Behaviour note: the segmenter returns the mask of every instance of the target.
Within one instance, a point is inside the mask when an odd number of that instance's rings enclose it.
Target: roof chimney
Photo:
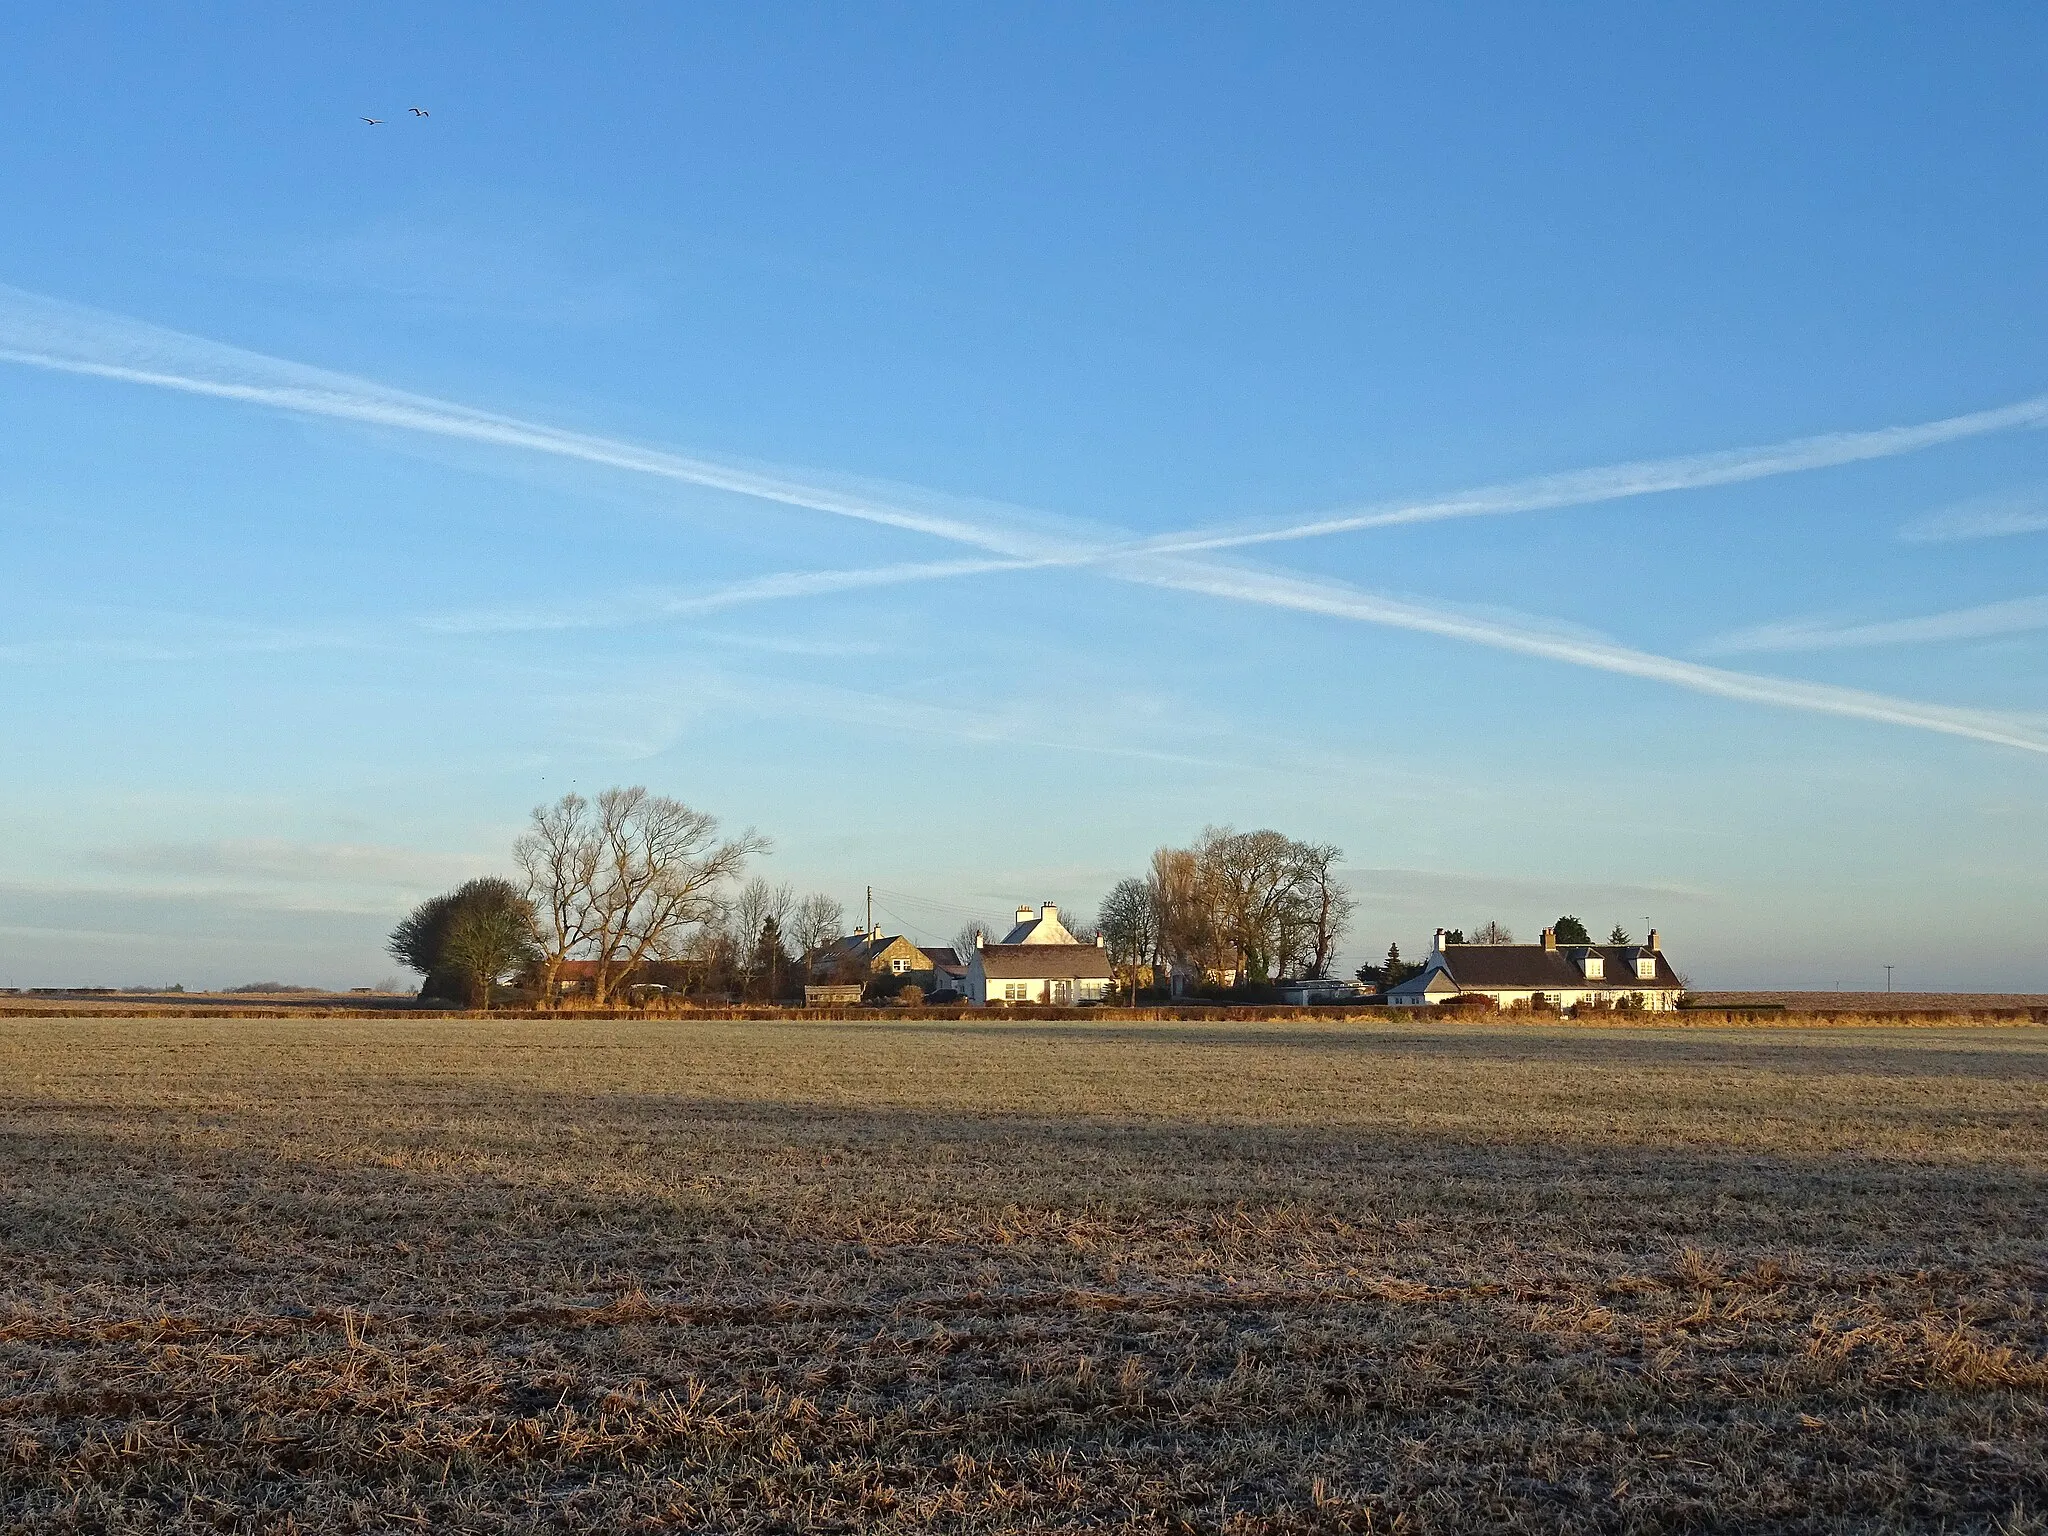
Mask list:
[[[1654,953],[1658,952],[1660,947],[1658,930],[1652,929],[1648,933],[1645,946],[1648,951]]]
[[[1033,921],[1033,910],[1028,906],[1020,906],[1016,912],[1016,921],[1019,925]]]
[[[1106,949],[1106,938],[1102,933],[1098,931],[1095,940],[1096,947]]]
[[[1433,952],[1440,954],[1444,951],[1445,939],[1447,930],[1440,927],[1434,932]]]
[[[1041,904],[1040,915],[1043,919],[1057,922],[1060,909],[1054,903],[1046,902]]]
[[[974,945],[977,950],[983,949],[985,945],[985,936],[983,930],[977,927],[974,934]]]
[[[1542,943],[1544,950],[1554,952],[1557,948],[1557,942],[1556,931],[1554,927],[1547,927],[1542,930]]]

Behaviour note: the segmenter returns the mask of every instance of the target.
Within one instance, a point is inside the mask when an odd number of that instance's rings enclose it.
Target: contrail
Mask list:
[[[1743,674],[1270,572],[1165,557],[1174,552],[1315,536],[1358,528],[1562,505],[1726,483],[1911,451],[1977,434],[2048,423],[2048,397],[1932,423],[1556,475],[1422,502],[1261,530],[1137,539],[1125,534],[1102,539],[1039,535],[904,506],[872,494],[819,487],[781,471],[749,469],[519,421],[0,286],[0,360],[558,455],[939,537],[1004,558],[761,578],[687,600],[705,609],[813,590],[835,590],[1052,565],[1101,565],[1108,574],[1144,584],[1424,632],[1736,699],[1907,726],[2048,754],[2048,739],[2023,720],[1993,712],[1954,709],[1855,690]]]
[[[1735,631],[1699,647],[1708,655],[1852,648],[1979,639],[2048,629],[2048,596],[2034,596],[1904,619],[1847,625],[1809,619],[1776,622]]]
[[[2030,491],[1974,497],[1918,518],[1900,528],[1898,535],[1902,543],[1938,543],[2006,537],[2048,531],[2048,487],[2036,487]]]
[[[1912,453],[1973,437],[2019,429],[2048,427],[2048,395],[2004,406],[1920,424],[1804,437],[1770,445],[1635,462],[1529,478],[1412,502],[1375,505],[1270,527],[1163,536],[1139,546],[1155,553],[1201,552],[1304,539],[1374,528],[1586,505],[1661,493],[1714,487]]]
[[[565,431],[383,386],[375,382],[284,360],[0,285],[0,360],[254,404],[292,413],[322,416],[546,453],[911,531],[1027,560],[1045,551],[1045,542],[1013,530],[907,508],[899,503],[916,495],[901,487],[887,502],[858,490],[835,490],[779,472],[705,460],[586,434]]]
[[[421,628],[447,633],[479,633],[604,628],[704,613],[761,602],[792,599],[966,576],[1039,569],[1058,562],[993,559],[966,559],[823,571],[773,573],[694,593],[628,592],[601,605],[571,610],[528,608],[434,614],[418,621]]]
[[[1646,679],[1725,698],[1917,728],[2048,755],[2048,728],[2010,714],[1927,704],[1854,689],[1773,678],[1700,665],[1595,640],[1509,624],[1499,620],[1369,594],[1342,586],[1271,573],[1162,562],[1160,569],[1128,577],[1145,584],[1433,634],[1584,667]]]

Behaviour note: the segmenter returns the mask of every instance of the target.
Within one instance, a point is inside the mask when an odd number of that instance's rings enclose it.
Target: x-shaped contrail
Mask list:
[[[976,558],[835,572],[777,573],[674,604],[675,610],[993,572],[1084,566],[1140,584],[1435,634],[1734,699],[1907,726],[2048,754],[2048,731],[2022,715],[1930,704],[1864,691],[1727,670],[1452,608],[1378,596],[1345,584],[1197,558],[1218,551],[1382,526],[1539,510],[1726,484],[1906,453],[1987,433],[2048,425],[2048,396],[1928,423],[1803,438],[1761,447],[1630,463],[1523,480],[1425,500],[1355,508],[1296,522],[1149,537],[906,487],[875,485],[694,457],[551,427],[407,392],[0,286],[0,360],[213,396],[284,410],[552,454],[933,536],[983,552]]]

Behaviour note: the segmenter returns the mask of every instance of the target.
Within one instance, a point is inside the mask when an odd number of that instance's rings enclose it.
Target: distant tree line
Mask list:
[[[673,989],[775,999],[799,989],[813,959],[839,935],[844,913],[837,902],[821,894],[798,899],[792,889],[757,878],[740,882],[748,860],[769,850],[769,840],[751,830],[722,838],[716,817],[634,785],[606,790],[593,800],[574,793],[534,809],[512,852],[520,880],[484,876],[420,904],[393,930],[388,952],[425,978],[421,994],[488,1008],[495,990],[516,982],[544,1002],[560,997],[571,980],[599,1006],[619,1001],[627,987],[657,980]]]
[[[1156,849],[1147,875],[1121,880],[1104,898],[1096,924],[1112,959],[1135,994],[1140,971],[1150,970],[1156,983],[1175,970],[1191,979],[1248,988],[1288,978],[1326,977],[1353,914],[1356,899],[1336,875],[1343,853],[1334,845],[1297,841],[1271,829],[1245,832],[1212,826],[1190,847]]]

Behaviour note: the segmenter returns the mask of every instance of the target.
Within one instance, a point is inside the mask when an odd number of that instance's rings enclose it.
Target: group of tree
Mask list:
[[[1112,961],[1135,990],[1140,971],[1176,968],[1197,976],[1231,975],[1240,986],[1256,986],[1281,979],[1326,977],[1351,918],[1356,900],[1336,874],[1343,852],[1333,845],[1297,841],[1270,829],[1242,833],[1228,827],[1210,827],[1191,847],[1156,849],[1147,875],[1121,880],[1104,899],[1096,923]]]
[[[484,876],[420,904],[393,930],[388,952],[424,976],[423,994],[488,1007],[493,991],[515,980],[540,1001],[560,997],[573,967],[598,1006],[617,1002],[627,986],[659,978],[676,988],[771,999],[799,990],[812,962],[839,934],[844,916],[838,903],[820,894],[799,899],[791,888],[756,878],[740,883],[748,860],[769,850],[769,841],[751,830],[723,838],[716,817],[634,785],[606,790],[591,801],[573,792],[534,810],[512,853],[520,880]]]

